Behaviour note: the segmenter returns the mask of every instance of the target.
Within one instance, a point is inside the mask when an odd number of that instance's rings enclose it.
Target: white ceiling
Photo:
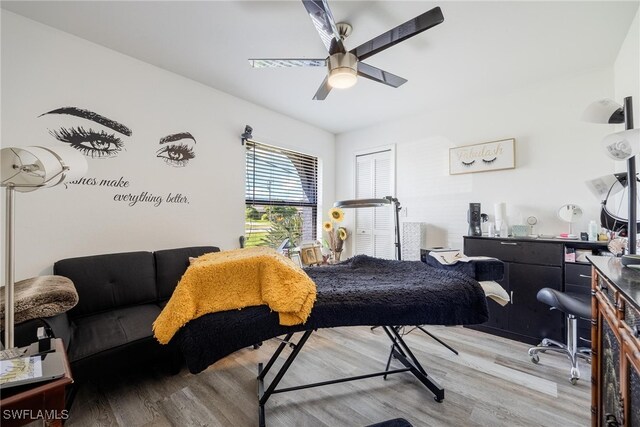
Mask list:
[[[352,24],[354,33],[344,43],[350,49],[436,6],[440,6],[445,17],[444,23],[368,59],[367,63],[408,79],[408,83],[396,89],[364,79],[349,90],[333,90],[325,101],[313,101],[312,97],[326,74],[325,68],[251,69],[246,59],[252,57],[293,57],[326,58],[326,50],[300,1],[286,1],[200,1],[191,2],[113,1],[2,1],[2,8],[62,30],[252,102],[335,133],[340,133],[414,113],[436,109],[475,97],[506,92],[539,81],[613,63],[638,7],[638,1],[501,2],[415,1],[329,1],[334,19]]]

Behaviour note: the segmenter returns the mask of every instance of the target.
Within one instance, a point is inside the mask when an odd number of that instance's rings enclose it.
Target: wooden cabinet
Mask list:
[[[531,344],[537,344],[545,337],[564,342],[566,325],[564,314],[556,310],[551,311],[548,305],[539,302],[536,297],[538,291],[544,287],[581,294],[587,299],[590,294],[590,278],[591,272],[589,263],[564,263],[566,248],[576,249],[595,250],[605,247],[605,243],[538,239],[496,238],[465,236],[464,241],[464,253],[468,256],[486,256],[498,258],[505,263],[505,278],[499,282],[511,296],[511,303],[503,307],[489,300],[489,321],[482,325],[473,326],[472,328]],[[589,322],[586,320],[579,323],[579,337],[589,341],[591,332]]]
[[[640,426],[640,272],[622,266],[619,258],[592,257],[593,268],[592,291],[592,313],[593,317],[592,328],[592,426]]]

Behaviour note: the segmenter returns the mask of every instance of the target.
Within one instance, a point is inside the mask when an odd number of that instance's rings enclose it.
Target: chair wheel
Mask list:
[[[539,357],[536,353],[535,355],[531,356],[531,360],[534,364],[538,364],[539,362]]]
[[[578,381],[579,378],[573,377],[570,380],[570,381],[572,385],[576,385]]]

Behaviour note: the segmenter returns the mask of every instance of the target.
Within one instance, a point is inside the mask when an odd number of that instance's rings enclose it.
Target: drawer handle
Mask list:
[[[586,278],[592,279],[591,278],[593,277],[590,275],[579,274],[579,277]]]
[[[510,291],[510,303],[513,304],[513,291]]]
[[[500,242],[501,245],[510,245],[514,246],[518,245],[518,243],[512,242]]]
[[[598,286],[600,290],[608,293],[608,288],[604,283],[606,282],[602,281]]]
[[[634,325],[634,329],[633,334],[635,338],[640,338],[640,326],[638,325]]]

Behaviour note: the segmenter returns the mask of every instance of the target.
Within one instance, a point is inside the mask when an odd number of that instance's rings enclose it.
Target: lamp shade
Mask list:
[[[610,174],[585,182],[590,191],[600,200],[602,200],[609,196],[613,196],[623,190],[627,183],[627,173],[617,173],[615,174]],[[616,183],[621,184],[616,186]]]
[[[615,160],[627,160],[640,152],[640,129],[632,129],[615,133],[606,136],[602,141],[602,145],[609,157]]]
[[[1,182],[3,186],[13,185],[16,191],[23,192],[33,191],[42,187],[50,187],[80,178],[87,172],[88,167],[86,158],[74,148],[61,146],[53,148],[34,146],[21,148],[14,147],[0,149]]]
[[[389,205],[393,202],[389,199],[384,198],[380,199],[375,199],[360,199],[337,201],[334,203],[334,207],[343,208],[356,208],[375,207],[379,207]]]
[[[348,52],[346,53],[337,53],[330,56],[327,64],[329,72],[328,79],[328,83],[332,88],[343,89],[351,87],[357,83],[357,58],[352,53]]]
[[[610,99],[601,99],[590,104],[583,113],[582,120],[585,121],[595,123],[613,124],[624,123],[624,114],[623,107]]]
[[[357,81],[357,72],[349,68],[337,68],[339,69],[332,70],[329,75],[328,80],[329,85],[333,88],[341,89],[345,89],[351,87],[355,85]]]
[[[600,224],[606,229],[618,232],[626,232],[628,228],[628,211],[624,210],[625,206],[611,198],[628,187],[628,178],[626,173],[616,173],[607,175],[588,181],[587,186],[597,198],[601,200]],[[634,204],[638,201],[634,199]]]

